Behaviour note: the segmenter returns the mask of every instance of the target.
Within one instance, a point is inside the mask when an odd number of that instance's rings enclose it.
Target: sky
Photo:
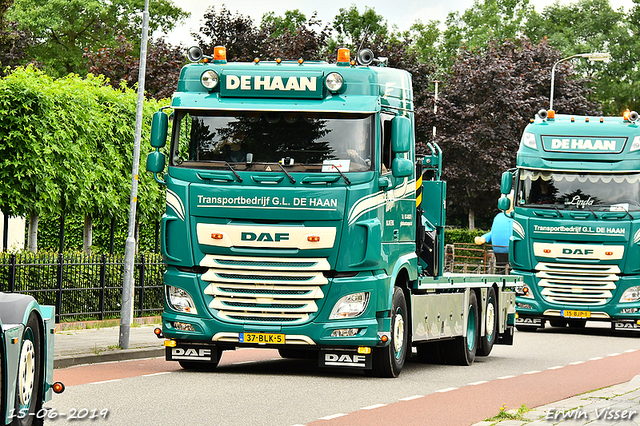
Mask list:
[[[191,13],[191,17],[173,31],[166,35],[166,41],[175,46],[182,44],[187,47],[197,44],[189,34],[198,29],[208,8],[213,6],[217,12],[224,6],[233,14],[238,13],[253,19],[254,23],[258,24],[265,13],[273,11],[276,16],[283,16],[285,11],[298,9],[309,19],[315,10],[323,25],[331,21],[339,12],[340,8],[348,8],[354,4],[362,14],[367,6],[374,9],[377,14],[384,16],[390,28],[394,25],[400,30],[407,30],[417,20],[421,20],[424,24],[433,19],[444,22],[449,12],[455,11],[462,12],[473,5],[474,0],[459,0],[455,1],[437,0],[402,0],[398,2],[391,0],[324,0],[315,2],[292,0],[239,0],[229,1],[207,0],[198,0],[178,1],[174,0],[174,4]],[[554,0],[529,0],[538,12],[542,12],[544,7],[552,4]],[[616,9],[632,2],[623,0],[610,0],[610,4]],[[575,2],[570,0],[559,0],[563,4],[569,4]]]

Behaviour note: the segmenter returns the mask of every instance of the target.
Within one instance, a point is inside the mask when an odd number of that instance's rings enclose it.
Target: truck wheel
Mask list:
[[[478,311],[477,297],[474,291],[470,291],[469,300],[467,320],[467,336],[460,336],[450,341],[442,342],[447,344],[447,350],[449,359],[453,364],[466,366],[470,365],[474,362],[479,342]]]
[[[495,289],[492,287],[488,289],[487,296],[487,303],[485,309],[485,335],[480,338],[480,343],[478,347],[477,354],[479,356],[488,356],[492,350],[494,344],[497,338],[498,324],[498,314],[497,299]]]
[[[378,377],[382,377],[393,378],[398,377],[404,365],[407,353],[408,343],[408,314],[406,302],[404,294],[401,288],[396,286],[394,290],[391,313],[391,338],[388,346],[383,348],[374,348],[373,353],[372,366],[372,370],[364,370],[369,374]]]
[[[216,369],[218,365],[223,352],[221,349],[217,349],[217,354],[216,361],[206,362],[183,361],[179,361],[180,366],[185,370],[200,371],[204,372],[207,371],[212,371]]]
[[[39,425],[43,424],[43,418],[36,418],[36,415],[42,407],[42,397],[41,393],[42,385],[41,369],[42,349],[39,322],[37,315],[32,313],[29,317],[25,328],[23,332],[22,345],[20,352],[18,363],[18,374],[16,382],[16,393],[14,406],[16,415],[19,413],[26,413],[21,419],[17,416],[13,418],[12,426],[24,426]]]

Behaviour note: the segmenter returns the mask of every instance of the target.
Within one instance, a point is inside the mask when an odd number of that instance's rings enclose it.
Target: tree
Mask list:
[[[264,41],[259,30],[254,24],[253,20],[238,13],[232,15],[230,11],[223,6],[218,14],[214,7],[210,7],[204,15],[204,22],[197,33],[192,33],[192,35],[198,42],[205,55],[212,55],[214,47],[219,45],[227,47],[227,59],[230,61],[252,61],[254,58],[263,56],[264,50]]]
[[[128,191],[122,191],[129,186],[136,110],[136,92],[125,87],[116,90],[105,85],[103,77],[89,76],[83,79],[76,75],[55,79],[30,66],[16,69],[0,81],[0,126],[4,131],[3,142],[0,146],[0,210],[30,218],[29,249],[37,251],[37,226],[40,215],[83,214],[89,226],[93,217],[125,216],[128,211]],[[141,189],[139,197],[142,215],[158,214],[162,207],[162,191],[147,173],[140,176]],[[145,122],[143,126],[143,140],[148,140],[151,116],[159,107],[158,102],[148,101],[145,105]]]
[[[441,46],[441,62],[445,69],[454,62],[461,48],[472,51],[485,49],[489,41],[494,40],[516,39],[522,34],[524,22],[535,12],[528,0],[475,0],[473,6],[462,13],[452,11],[447,18]]]
[[[337,38],[329,40],[329,52],[335,52],[338,47],[345,47],[350,49],[351,51],[356,52],[362,47],[366,47],[369,40],[378,37],[385,38],[389,32],[386,21],[382,15],[378,15],[373,8],[366,6],[364,11],[361,15],[356,6],[352,5],[349,9],[340,8],[339,13],[334,19],[333,24],[333,28],[337,33]]]
[[[285,12],[285,17],[274,17],[273,14],[269,15],[267,20],[263,19],[260,31],[265,39],[271,39],[270,42],[265,44],[264,51],[265,57],[273,59],[277,58],[290,59],[319,60],[327,59],[327,43],[329,39],[331,30],[329,26],[322,28],[322,22],[317,19],[317,15],[315,12],[308,21],[296,21],[294,25],[287,25],[285,30],[281,24],[287,22],[289,12]]]
[[[180,71],[185,62],[185,53],[183,47],[173,47],[160,38],[148,42],[145,88],[146,94],[158,100],[171,97],[176,88]],[[89,64],[88,71],[93,74],[105,76],[112,85],[119,87],[121,81],[125,82],[128,88],[133,88],[137,84],[139,73],[139,60],[132,44],[122,33],[116,38],[117,46],[100,48],[96,51],[85,50],[84,56]]]
[[[85,47],[94,52],[101,48],[115,45],[117,35],[122,34],[130,40],[139,39],[142,25],[142,14],[145,3],[141,0],[16,0],[10,10],[7,18],[18,22],[18,29],[31,34],[35,43],[27,49],[28,58],[35,58],[42,62],[47,72],[54,76],[62,76],[70,73],[87,74],[87,68],[83,60],[83,54]],[[169,31],[188,14],[168,0],[157,0],[150,3],[150,34],[158,30]]]
[[[492,217],[499,194],[500,177],[501,173],[514,166],[516,154],[524,127],[539,109],[548,108],[549,100],[551,67],[561,56],[560,52],[554,50],[543,41],[535,45],[525,37],[515,40],[490,42],[485,52],[463,51],[444,82],[438,105],[438,113],[434,114],[431,108],[426,108],[426,127],[437,126],[437,135],[435,140],[442,148],[445,160],[443,174],[448,184],[448,198],[451,210],[459,216],[465,211],[468,215],[470,229],[474,228],[476,214],[486,218]],[[556,71],[555,96],[554,105],[563,112],[575,114],[595,114],[599,112],[598,105],[587,100],[590,91],[586,86],[588,80],[576,77],[571,64],[563,63]]]
[[[640,43],[638,39],[640,32],[640,0],[634,0],[634,6],[627,15],[622,8],[614,11],[608,0],[581,0],[577,2],[565,5],[555,3],[545,8],[540,15],[532,15],[526,25],[526,32],[532,40],[547,39],[549,45],[561,51],[564,58],[579,53],[602,52],[611,52],[612,60],[608,63],[590,63],[584,60],[575,60],[576,69],[582,74],[593,77],[598,89],[595,93],[595,99],[602,103],[606,114],[618,115],[627,108],[634,109],[640,108],[640,90],[636,87],[640,72],[637,67],[637,59],[640,54]]]

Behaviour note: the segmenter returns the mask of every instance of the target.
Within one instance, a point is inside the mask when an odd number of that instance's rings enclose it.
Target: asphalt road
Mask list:
[[[302,425],[372,424],[372,419],[379,419],[375,424],[409,424],[417,415],[427,419],[436,409],[447,421],[439,420],[437,424],[469,424],[496,413],[503,402],[516,409],[522,402],[530,407],[564,397],[559,391],[579,393],[627,380],[640,373],[640,335],[612,332],[603,325],[591,323],[583,330],[549,328],[533,333],[517,332],[514,346],[495,346],[490,357],[480,358],[470,367],[434,365],[408,362],[398,379],[367,378],[359,371],[318,369],[315,361],[286,360],[280,358],[275,350],[241,350],[225,353],[217,370],[211,373],[188,372],[180,369],[179,365],[158,359],[73,367],[54,371],[54,379],[64,381],[68,389],[46,404],[60,417],[44,422],[49,425],[70,423],[69,414],[81,414],[93,424],[124,425]]]

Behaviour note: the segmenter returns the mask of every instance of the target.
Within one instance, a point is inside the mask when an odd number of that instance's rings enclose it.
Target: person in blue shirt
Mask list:
[[[504,212],[499,212],[494,218],[490,232],[487,233],[474,239],[475,244],[480,245],[491,242],[496,259],[496,264],[499,266],[503,266],[507,264],[509,260],[509,242],[512,235],[513,223],[513,219],[507,216]],[[511,202],[510,207],[507,213],[511,212],[513,209],[513,198],[510,194],[508,197]]]

